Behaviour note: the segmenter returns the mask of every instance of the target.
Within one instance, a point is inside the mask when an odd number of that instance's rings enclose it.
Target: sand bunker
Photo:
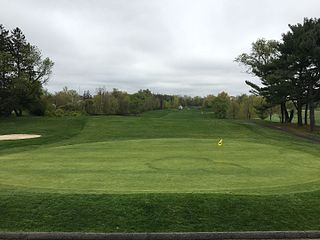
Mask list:
[[[41,137],[41,135],[31,134],[8,134],[4,135],[0,135],[0,141],[3,140],[13,140],[28,139],[37,138]]]

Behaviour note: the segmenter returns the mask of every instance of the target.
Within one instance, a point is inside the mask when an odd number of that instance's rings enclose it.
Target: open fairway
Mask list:
[[[139,117],[102,116],[92,117],[56,118],[26,118],[1,120],[0,134],[21,133],[39,134],[43,137],[35,139],[0,142],[0,230],[69,231],[159,231],[164,229],[173,231],[254,230],[277,230],[320,229],[319,215],[320,165],[319,145],[290,135],[286,133],[262,127],[253,121],[239,121],[213,119],[210,113],[201,114],[199,110],[191,109],[180,111],[171,110],[148,112]],[[224,138],[224,144],[221,148],[216,144],[220,138]],[[79,218],[83,215],[87,220],[86,224]],[[302,215],[305,221],[299,226]],[[70,217],[76,218],[70,223]],[[152,215],[157,217],[151,221]],[[134,217],[137,221],[131,222]]]

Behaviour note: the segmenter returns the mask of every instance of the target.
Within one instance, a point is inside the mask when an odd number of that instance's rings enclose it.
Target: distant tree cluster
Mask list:
[[[243,64],[247,67],[247,71],[260,78],[262,86],[257,85],[249,81],[245,82],[252,87],[251,92],[264,98],[266,103],[261,107],[261,110],[279,106],[281,111],[281,122],[286,123],[291,122],[294,116],[294,109],[288,110],[288,104],[292,103],[297,112],[297,122],[299,126],[303,125],[303,107],[305,111],[304,121],[306,125],[308,122],[308,112],[310,120],[310,130],[313,131],[315,126],[315,106],[320,100],[320,19],[309,19],[305,18],[303,24],[289,25],[290,30],[286,33],[282,34],[282,41],[259,39],[252,44],[252,48],[250,53],[244,53],[237,57],[236,61]]]
[[[39,50],[28,42],[22,32],[18,27],[10,32],[0,25],[0,116],[7,116],[14,112],[17,116],[21,116],[23,111],[27,110],[31,113],[39,115],[43,115],[45,110],[41,98],[43,90],[43,84],[48,80],[54,63],[48,58],[43,59]]]
[[[256,118],[265,119],[268,117],[271,119],[272,115],[279,110],[275,108],[264,108],[265,102],[264,98],[260,96],[243,94],[238,96],[230,96],[225,92],[221,92],[217,96],[211,95],[204,98],[203,104],[203,108],[213,112],[214,116],[217,118],[223,119],[227,118],[232,119],[252,119]]]
[[[54,116],[73,115],[85,114],[94,115],[136,115],[146,111],[173,108],[178,108],[178,106],[202,106],[203,98],[199,97],[182,96],[155,94],[148,90],[140,90],[136,93],[130,94],[126,92],[115,89],[112,91],[108,91],[104,88],[100,88],[93,94],[86,90],[81,96],[76,90],[70,90],[66,87],[61,91],[52,94],[47,92],[42,97],[43,102],[45,102],[46,110],[46,114]]]
[[[78,115],[84,114],[91,115],[137,115],[146,111],[166,109],[178,109],[179,106],[188,107],[197,107],[213,113],[214,117],[224,119],[224,118],[237,119],[248,119],[259,118],[264,119],[271,116],[279,110],[276,108],[264,108],[265,101],[263,97],[259,96],[242,94],[238,96],[230,96],[225,92],[220,92],[217,96],[211,95],[204,97],[198,97],[159,94],[155,94],[148,90],[140,90],[136,93],[130,94],[126,92],[115,89],[108,91],[104,88],[98,88],[93,95],[88,91],[84,91],[81,95],[75,90],[69,89],[66,87],[61,91],[52,94],[47,92],[42,96],[42,100],[46,108],[46,115],[53,116]]]

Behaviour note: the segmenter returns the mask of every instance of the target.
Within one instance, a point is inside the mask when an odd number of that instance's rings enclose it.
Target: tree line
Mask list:
[[[42,96],[41,100],[44,107],[42,113],[51,116],[76,115],[82,114],[95,115],[136,115],[147,111],[173,108],[177,109],[180,105],[184,106],[197,107],[202,106],[203,98],[199,97],[182,96],[162,94],[155,94],[147,89],[138,91],[138,92],[130,94],[126,92],[115,89],[109,91],[104,88],[98,88],[93,95],[89,90],[85,91],[81,94],[74,90],[65,87],[62,91],[51,93],[47,92]]]
[[[279,109],[273,108],[266,110],[261,108],[265,103],[264,99],[259,96],[242,94],[238,96],[230,96],[225,92],[220,92],[217,96],[211,95],[204,97],[195,96],[197,97],[175,95],[155,94],[148,90],[140,90],[136,93],[130,94],[126,92],[115,89],[108,91],[104,88],[98,88],[93,95],[89,91],[85,91],[81,94],[74,90],[65,87],[62,91],[51,93],[47,92],[42,96],[43,106],[45,106],[44,113],[50,116],[77,115],[83,114],[92,115],[136,115],[150,110],[173,109],[177,109],[181,106],[184,107],[195,107],[200,108],[204,111],[208,112],[212,112],[214,117],[222,119],[228,118],[233,119],[250,119],[259,118],[264,119],[273,115]]]
[[[297,122],[298,126],[303,126],[303,108],[304,110],[304,123],[308,125],[308,114],[310,121],[310,130],[313,131],[315,127],[315,108],[320,99],[320,92],[319,88],[320,80],[320,19],[314,18],[309,19],[305,18],[302,24],[289,25],[289,31],[282,34],[282,41],[259,39],[253,43],[250,52],[239,55],[235,60],[245,66],[247,71],[260,79],[261,84],[256,84],[250,81],[245,82],[252,88],[251,92],[256,95],[261,96],[265,99],[265,104],[261,107],[267,109],[277,106],[281,107],[280,108],[281,123],[291,123],[294,116],[294,110],[297,112]],[[288,104],[292,104],[295,108],[288,112]]]

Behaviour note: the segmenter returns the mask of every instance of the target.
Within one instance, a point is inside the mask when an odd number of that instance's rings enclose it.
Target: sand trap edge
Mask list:
[[[0,141],[11,140],[15,140],[30,139],[37,138],[41,137],[41,135],[35,134],[6,134],[4,135],[0,135]]]

